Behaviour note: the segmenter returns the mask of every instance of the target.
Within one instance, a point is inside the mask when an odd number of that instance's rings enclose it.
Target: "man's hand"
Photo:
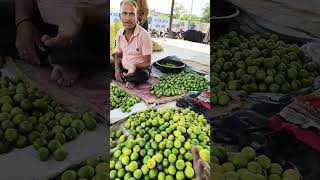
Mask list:
[[[190,147],[193,158],[193,167],[195,171],[196,179],[197,180],[209,180],[210,176],[210,167],[208,163],[207,163],[202,159],[200,157],[199,153],[197,149],[194,145],[191,144]]]
[[[127,73],[123,73],[124,76],[129,76],[133,75],[133,74],[136,70],[136,66],[134,65],[127,65],[128,69]]]
[[[40,33],[32,23],[31,21],[25,21],[20,24],[19,24],[17,28],[16,39],[15,45],[19,53],[20,58],[32,64],[40,64],[40,60],[36,52],[35,48],[37,48],[43,51],[45,51],[45,50],[40,40]]]
[[[72,39],[73,39],[79,34],[84,23],[84,13],[78,8],[74,8],[70,14],[72,14],[68,17],[66,17],[66,19],[59,25],[59,29],[58,33],[56,37],[51,37],[47,35],[41,36],[41,40],[44,44],[45,45],[49,47],[62,47],[66,46],[71,43],[72,43]]]
[[[119,69],[118,68],[115,72],[115,77],[117,81],[122,82],[123,82],[122,77],[122,71]]]

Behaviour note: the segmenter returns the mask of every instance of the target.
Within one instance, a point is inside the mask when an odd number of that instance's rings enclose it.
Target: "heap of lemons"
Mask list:
[[[117,146],[112,150],[112,159],[110,162],[110,178],[113,179],[155,179],[175,179],[179,180],[184,179],[195,179],[195,173],[192,162],[193,158],[190,149],[191,144],[195,145],[199,151],[203,151],[204,156],[207,161],[210,156],[210,127],[203,115],[200,115],[189,109],[179,109],[175,107],[171,108],[158,110],[151,108],[143,112],[136,113],[130,116],[123,126],[131,133],[125,136],[121,131],[111,132],[111,141],[117,142]]]
[[[101,180],[106,180],[108,175],[107,173],[108,169],[108,157],[107,155],[103,157],[95,156],[89,157],[84,164],[75,168],[65,170],[63,173],[61,173],[57,179],[64,180],[77,180],[82,179]]]
[[[35,88],[29,87],[19,79],[15,78],[10,78],[0,75],[0,106],[1,110],[0,115],[0,154],[9,152],[12,148],[23,148],[32,144],[39,160],[44,161],[48,160],[51,153],[56,161],[61,161],[65,159],[67,155],[67,153],[62,147],[65,142],[73,140],[79,134],[86,130],[94,130],[96,126],[96,121],[91,113],[75,113],[71,114],[66,112],[60,105],[44,93]]]

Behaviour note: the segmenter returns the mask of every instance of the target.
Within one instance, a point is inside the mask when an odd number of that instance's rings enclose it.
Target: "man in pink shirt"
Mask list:
[[[143,83],[149,79],[150,75],[150,69],[152,49],[152,43],[151,38],[147,31],[137,24],[138,20],[137,13],[137,5],[135,1],[131,0],[125,0],[121,2],[120,14],[120,18],[122,22],[124,27],[117,32],[116,39],[115,67],[115,80],[122,82],[126,82],[126,86],[129,88],[133,88],[137,84]]]
[[[0,11],[6,12],[6,16],[2,16],[0,20],[5,17],[10,22],[10,26],[6,26],[7,33],[1,33],[0,35],[9,36],[3,39],[9,42],[4,43],[0,43],[0,49],[3,44],[13,49],[15,39],[16,52],[13,55],[17,54],[23,60],[32,64],[43,64],[45,59],[49,61],[53,68],[51,75],[51,79],[61,85],[68,86],[72,85],[82,71],[87,71],[88,68],[92,68],[101,67],[102,64],[107,64],[107,24],[109,9],[109,3],[105,0],[13,0],[9,0],[5,4],[1,2]],[[11,37],[15,33],[15,37]]]

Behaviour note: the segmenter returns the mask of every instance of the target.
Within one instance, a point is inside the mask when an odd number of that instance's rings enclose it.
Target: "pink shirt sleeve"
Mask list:
[[[145,33],[142,38],[142,55],[151,55],[152,53],[152,43],[150,35],[147,33]]]
[[[119,30],[116,35],[115,41],[116,41],[115,45],[116,44],[115,48],[115,52],[118,53],[122,53],[122,51],[120,47],[120,43],[119,45],[120,41],[121,41],[119,36],[120,36]]]

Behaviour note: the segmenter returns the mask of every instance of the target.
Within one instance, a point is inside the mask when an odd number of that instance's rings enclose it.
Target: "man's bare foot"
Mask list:
[[[79,71],[78,71],[74,69],[68,68],[58,65],[53,65],[53,70],[52,70],[50,79],[57,82],[59,85],[66,86],[70,86],[74,84],[74,83],[77,79],[79,75]]]
[[[134,83],[128,82],[126,82],[126,87],[129,89],[133,89],[135,87]]]

